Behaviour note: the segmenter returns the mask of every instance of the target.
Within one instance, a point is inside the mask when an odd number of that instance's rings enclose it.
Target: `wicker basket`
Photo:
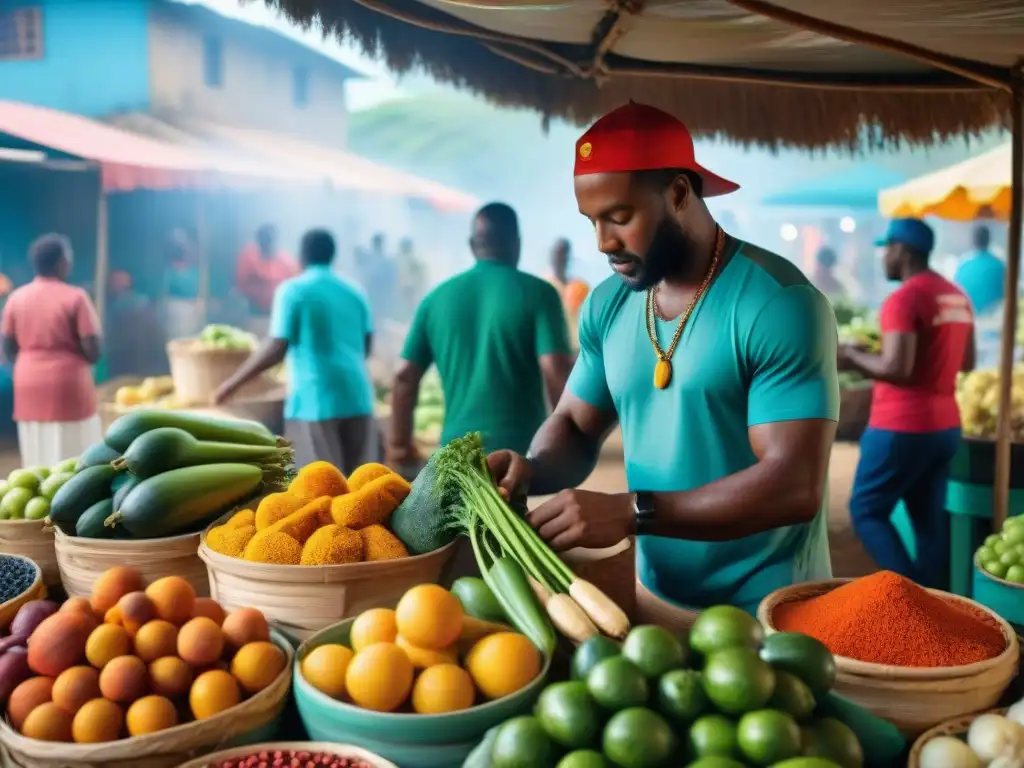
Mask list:
[[[859,440],[869,421],[871,405],[873,396],[873,383],[869,381],[849,387],[845,387],[840,390],[840,410],[836,436],[836,440],[853,442]]]
[[[40,520],[0,520],[0,554],[21,555],[34,561],[42,571],[44,583],[52,586],[60,583],[60,576],[56,556],[53,531]]]
[[[145,583],[149,583],[165,576],[176,575],[183,577],[191,583],[199,596],[209,596],[210,591],[206,568],[197,555],[201,534],[193,533],[157,539],[129,540],[94,539],[69,536],[55,529],[55,549],[62,582],[69,597],[90,595],[95,581],[100,574],[117,565],[127,565],[139,570]]]
[[[975,713],[970,715],[949,719],[927,730],[916,739],[909,754],[907,768],[919,768],[921,751],[930,740],[940,736],[965,736],[974,719],[984,713]],[[1002,715],[1006,713],[1007,709],[990,710],[986,713],[998,714]]]
[[[250,352],[246,350],[218,349],[201,344],[195,339],[175,339],[167,343],[167,352],[176,396],[185,404],[207,404],[219,386],[230,377],[249,356]],[[237,394],[239,398],[258,397],[274,383],[265,376],[241,387]]]
[[[1017,636],[1009,624],[994,612],[970,599],[937,590],[928,590],[933,594],[949,601],[964,603],[988,616],[998,625],[1006,640],[1006,647],[1000,655],[980,662],[956,667],[904,667],[871,663],[840,656],[835,657],[837,672],[834,691],[876,715],[893,723],[907,736],[914,737],[941,722],[990,709],[996,705],[1017,674],[1020,658],[1020,648]],[[782,603],[815,597],[848,583],[850,578],[800,584],[778,590],[764,599],[758,609],[758,618],[769,633],[777,632],[772,621],[773,610]]]
[[[235,745],[256,743],[265,738],[274,730],[289,697],[294,653],[290,644],[279,633],[272,633],[272,639],[287,655],[286,666],[271,685],[238,705],[206,719],[183,724],[160,732],[101,744],[73,744],[38,741],[21,736],[4,719],[0,719],[0,758],[4,768],[174,768],[196,757]]]
[[[39,566],[28,558],[18,555],[9,555],[31,563],[35,568],[35,577],[30,587],[20,594],[0,605],[0,629],[6,631],[23,605],[32,600],[46,598],[47,592]]]
[[[211,595],[229,612],[243,606],[258,608],[268,619],[299,640],[305,640],[317,631],[370,608],[394,605],[409,587],[422,583],[437,583],[450,557],[454,554],[455,542],[428,554],[392,560],[335,565],[303,566],[256,563],[218,553],[205,546],[205,531],[198,555],[206,564]]]
[[[177,768],[212,768],[220,761],[250,755],[255,752],[285,750],[312,752],[319,752],[361,760],[374,768],[397,768],[399,767],[381,757],[356,746],[329,742],[307,742],[283,742],[265,743],[222,751],[185,763]]]

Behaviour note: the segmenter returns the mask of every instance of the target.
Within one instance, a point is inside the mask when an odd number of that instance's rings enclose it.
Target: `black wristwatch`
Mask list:
[[[640,536],[653,534],[653,530],[655,522],[655,510],[653,493],[647,492],[638,492],[634,494],[634,509],[636,520],[636,535]]]

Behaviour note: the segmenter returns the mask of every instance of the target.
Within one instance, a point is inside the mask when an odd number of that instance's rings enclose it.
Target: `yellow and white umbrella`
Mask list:
[[[1008,220],[1011,201],[1011,144],[1007,143],[980,155],[879,192],[879,211],[889,218],[935,216],[946,220],[968,221],[983,217]]]

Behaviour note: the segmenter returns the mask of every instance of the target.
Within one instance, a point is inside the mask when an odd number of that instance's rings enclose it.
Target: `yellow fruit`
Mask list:
[[[541,669],[541,655],[535,646],[523,635],[512,632],[501,632],[484,637],[467,654],[465,665],[478,689],[489,699],[501,698],[522,689],[538,676]]]
[[[248,694],[254,694],[268,687],[285,668],[287,661],[285,653],[273,643],[260,641],[244,645],[235,655],[231,664],[231,673]]]
[[[129,704],[146,694],[148,686],[148,672],[145,663],[139,658],[135,656],[122,656],[114,659],[105,666],[99,677],[99,688],[104,698],[118,703]]]
[[[112,741],[119,739],[124,720],[124,714],[118,705],[103,698],[96,698],[84,704],[75,715],[72,722],[72,735],[75,743],[100,743]]]
[[[109,661],[119,656],[126,655],[130,652],[131,640],[127,631],[123,627],[116,624],[102,624],[89,635],[85,650],[87,661],[98,669],[102,669]]]
[[[426,649],[440,650],[453,644],[458,639],[462,629],[464,614],[459,600],[447,590],[435,584],[427,584],[414,587],[405,593],[400,600],[396,609],[396,624],[399,634],[415,646]]]
[[[269,628],[266,618],[259,610],[252,608],[240,608],[227,615],[221,626],[228,645],[236,649],[240,648],[248,643],[258,641],[269,641]]]
[[[456,664],[458,657],[457,648],[453,646],[439,651],[420,648],[411,644],[401,636],[397,636],[395,643],[407,654],[415,668],[423,669],[442,664]]]
[[[139,699],[132,704],[127,711],[125,719],[129,736],[137,736],[161,731],[174,726],[178,723],[177,713],[173,703],[163,696],[151,695]]]
[[[195,590],[191,583],[179,576],[168,576],[157,580],[148,586],[145,593],[154,604],[158,617],[179,626],[185,623],[192,617],[196,595]]]
[[[192,666],[200,667],[212,664],[220,658],[224,650],[225,640],[221,627],[210,618],[201,616],[190,620],[182,626],[177,635],[177,655]]]
[[[169,622],[159,619],[155,619],[143,625],[137,632],[134,639],[135,653],[145,662],[151,662],[163,657],[177,655],[177,648],[178,628]]]
[[[186,694],[189,690],[193,680],[193,672],[186,662],[176,656],[166,656],[151,662],[148,668],[151,689],[153,693],[169,698],[174,698]]]
[[[356,618],[351,627],[350,634],[350,644],[352,649],[357,652],[370,645],[381,642],[390,643],[395,642],[397,632],[395,611],[391,609],[381,608],[366,610]]]
[[[376,643],[355,654],[348,666],[345,676],[345,683],[348,694],[357,705],[367,709],[384,712],[394,711],[404,703],[409,695],[413,680],[413,666],[406,653],[393,643]]]
[[[53,702],[46,702],[34,708],[24,721],[22,731],[23,735],[29,738],[44,741],[68,742],[72,741],[72,716]]]
[[[51,694],[51,700],[69,714],[74,715],[87,702],[101,696],[99,681],[101,674],[91,667],[83,665],[69,668],[60,674],[53,683]]]
[[[423,671],[416,680],[412,694],[413,709],[419,714],[440,714],[467,709],[473,705],[476,691],[470,674],[455,664],[438,664]]]
[[[189,695],[189,705],[196,720],[206,719],[238,704],[241,699],[241,695],[236,680],[228,672],[220,670],[213,670],[202,673],[193,683]]]
[[[339,644],[326,644],[313,649],[301,662],[300,669],[305,680],[311,685],[323,693],[337,699],[343,698],[345,691],[345,678],[348,667],[354,655],[352,650]]]

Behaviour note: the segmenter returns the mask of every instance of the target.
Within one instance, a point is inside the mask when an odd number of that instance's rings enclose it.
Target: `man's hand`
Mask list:
[[[582,490],[564,490],[528,514],[527,521],[554,550],[562,551],[576,547],[601,548],[614,546],[635,532],[635,514],[632,494],[606,494]]]
[[[391,467],[417,464],[422,461],[422,456],[414,444],[404,445],[388,445],[386,453],[386,463]]]
[[[519,454],[509,450],[499,450],[488,455],[487,460],[488,468],[503,497],[514,505],[520,503],[524,504],[532,478],[532,469],[528,460]]]
[[[212,401],[213,405],[218,406],[224,404],[234,395],[235,388],[230,380],[221,384],[213,395]]]
[[[854,370],[855,368],[851,362],[852,353],[859,351],[856,345],[848,343],[843,343],[838,345],[837,352],[837,366],[840,371]]]

